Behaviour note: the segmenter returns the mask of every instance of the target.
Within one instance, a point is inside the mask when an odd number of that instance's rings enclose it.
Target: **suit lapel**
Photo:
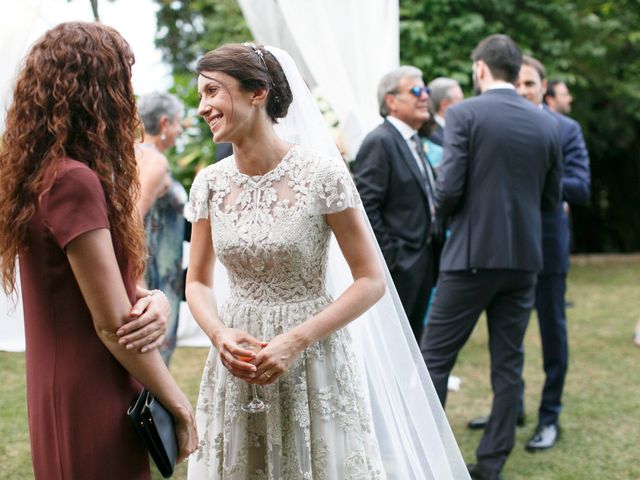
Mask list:
[[[401,160],[413,175],[421,190],[426,199],[427,195],[425,181],[419,169],[415,159],[406,141],[395,127],[385,119],[384,126],[391,134],[396,144],[396,146],[401,153]]]

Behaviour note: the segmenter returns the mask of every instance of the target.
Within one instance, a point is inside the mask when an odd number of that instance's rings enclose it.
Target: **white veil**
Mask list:
[[[387,287],[384,297],[362,316],[348,325],[360,365],[362,375],[366,380],[376,435],[379,444],[387,479],[392,480],[457,480],[470,478],[469,474],[436,393],[367,217],[362,208],[363,216],[367,224],[385,272]],[[329,154],[329,158],[345,165],[323,119],[320,111],[293,60],[285,51],[272,47],[265,48],[276,57],[283,69],[293,93],[293,100],[286,117],[275,124],[276,133],[286,141]],[[352,277],[346,262],[334,238],[332,236],[327,277],[329,291],[336,298],[353,282]]]

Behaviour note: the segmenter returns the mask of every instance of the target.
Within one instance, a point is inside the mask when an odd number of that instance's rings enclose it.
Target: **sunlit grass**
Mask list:
[[[640,464],[637,453],[640,441],[640,350],[630,341],[633,328],[640,315],[640,261],[634,259],[628,262],[594,263],[572,266],[569,279],[567,297],[575,305],[567,310],[570,347],[570,367],[565,388],[564,407],[560,420],[562,431],[561,440],[553,450],[531,454],[524,450],[524,445],[535,428],[543,377],[540,339],[536,314],[532,314],[525,341],[526,349],[525,375],[526,385],[525,405],[527,417],[527,425],[517,430],[516,445],[505,467],[504,476],[510,480],[527,479],[580,480],[584,479],[623,480],[640,479]],[[463,350],[453,373],[463,378],[461,391],[450,394],[447,412],[466,461],[475,463],[475,451],[482,432],[466,430],[466,422],[473,417],[490,411],[491,396],[489,376],[486,324],[483,318],[478,324],[469,342]]]

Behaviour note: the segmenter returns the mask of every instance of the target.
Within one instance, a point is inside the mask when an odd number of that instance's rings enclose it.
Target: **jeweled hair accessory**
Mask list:
[[[250,48],[256,53],[264,67],[267,74],[269,78],[270,87],[274,86],[273,85],[273,80],[270,73],[269,69],[266,64],[264,54],[260,48],[254,43],[250,42],[244,42],[240,45]],[[276,94],[275,98],[276,102],[279,102],[279,98]]]
[[[257,54],[264,66],[268,73],[268,67],[267,69],[266,63],[264,59],[264,55],[262,51],[259,49],[257,45],[251,42],[244,42],[240,45],[247,47],[252,48],[255,53]]]

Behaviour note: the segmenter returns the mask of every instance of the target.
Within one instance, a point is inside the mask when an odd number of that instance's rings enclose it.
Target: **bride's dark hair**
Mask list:
[[[253,91],[264,88],[269,90],[266,108],[267,113],[274,123],[280,118],[285,117],[293,97],[289,84],[278,60],[267,50],[262,46],[256,46],[252,44],[227,44],[207,53],[198,60],[196,70],[200,75],[204,72],[220,72],[237,79],[242,89],[246,91]]]

